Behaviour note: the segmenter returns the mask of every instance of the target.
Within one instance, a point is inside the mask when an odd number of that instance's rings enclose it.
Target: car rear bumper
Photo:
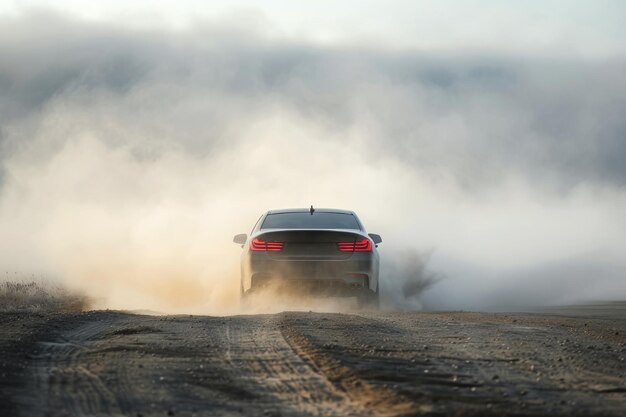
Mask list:
[[[242,288],[245,292],[250,289],[255,289],[277,284],[311,292],[331,293],[335,295],[352,295],[360,290],[367,290],[376,291],[378,286],[378,258],[377,253],[355,253],[347,260],[296,260],[272,259],[264,253],[247,252],[242,261]]]

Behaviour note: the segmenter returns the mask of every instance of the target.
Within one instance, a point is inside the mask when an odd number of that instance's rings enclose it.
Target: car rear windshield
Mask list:
[[[283,213],[268,214],[262,224],[261,229],[355,229],[359,231],[360,227],[354,215],[349,213],[315,212],[311,214],[308,212],[289,212]]]

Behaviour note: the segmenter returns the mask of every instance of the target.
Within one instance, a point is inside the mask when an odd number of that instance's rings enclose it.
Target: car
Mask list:
[[[235,235],[233,241],[242,246],[241,265],[241,290],[242,298],[268,287],[276,285],[280,287],[316,294],[339,297],[357,297],[358,304],[363,307],[377,307],[379,302],[379,255],[377,249],[383,238],[376,234],[368,234],[356,214],[349,210],[318,208],[306,208],[271,210],[262,215],[255,224],[250,235],[242,234]]]

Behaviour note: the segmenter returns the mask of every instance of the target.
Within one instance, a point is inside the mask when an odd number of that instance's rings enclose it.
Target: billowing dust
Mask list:
[[[624,96],[619,65],[572,66],[569,61],[554,63],[559,83],[552,82],[552,70],[527,57],[509,62],[487,57],[429,56],[413,51],[395,53],[349,45],[337,49],[274,40],[242,30],[206,27],[179,32],[129,31],[113,26],[93,26],[71,20],[28,17],[2,20],[0,85],[0,273],[34,275],[90,297],[95,308],[149,310],[170,313],[229,314],[239,312],[239,259],[242,249],[231,242],[234,234],[249,232],[260,215],[268,209],[315,206],[355,210],[369,232],[383,235],[380,249],[383,305],[414,309],[422,307],[487,309],[498,303],[510,308],[514,303],[547,304],[626,295],[624,258],[626,193],[621,188],[585,180],[586,171],[566,155],[576,147],[586,157],[607,149],[612,159],[614,139],[596,143],[595,125],[618,132],[622,120],[609,110]],[[258,310],[315,308],[274,297],[263,297]],[[580,104],[576,118],[544,117],[570,108],[571,103]],[[352,300],[318,300],[320,308],[339,309]],[[596,120],[563,130],[561,122]],[[563,147],[572,138],[589,138],[583,142]],[[454,83],[444,87],[438,74]],[[561,193],[558,184],[574,184]],[[561,68],[572,74],[563,80]]]
[[[382,234],[383,242],[378,248],[381,259],[381,294],[384,308],[420,309],[424,301],[441,308],[483,308],[506,299],[548,303],[585,294],[585,285],[563,289],[560,282],[573,276],[567,266],[545,279],[540,269],[531,276],[532,287],[523,269],[546,254],[535,255],[538,245],[520,231],[515,240],[501,239],[498,246],[494,242],[505,228],[526,228],[519,221],[505,222],[500,217],[509,211],[506,204],[486,212],[485,202],[462,199],[453,188],[445,189],[396,165],[371,166],[341,142],[319,142],[320,128],[284,114],[282,118],[264,122],[251,142],[243,132],[244,144],[227,148],[214,155],[194,156],[171,147],[155,156],[138,156],[139,149],[150,148],[148,139],[134,138],[135,145],[110,145],[98,134],[81,132],[60,141],[60,146],[49,145],[61,136],[56,123],[45,128],[32,145],[17,152],[5,162],[7,175],[0,196],[0,261],[5,269],[60,282],[66,287],[92,299],[94,308],[145,310],[168,313],[231,314],[240,312],[239,260],[242,249],[231,241],[235,233],[248,233],[263,211],[273,208],[318,206],[354,209],[370,232]],[[586,218],[577,228],[604,227],[586,217],[590,212],[580,205],[565,219],[561,208],[543,217],[534,213],[536,222],[546,230],[555,227],[547,224],[560,215],[561,237],[571,234],[564,223]],[[341,309],[353,300],[315,300],[315,307],[265,296],[256,309],[270,311],[284,309]],[[459,216],[470,217],[472,224],[484,222],[483,214],[491,216],[485,231],[475,230],[469,239]],[[358,170],[360,180],[345,188],[337,187],[337,178],[349,178]],[[567,251],[579,243],[565,238],[560,250]],[[597,290],[609,289],[614,275],[609,275]],[[71,118],[75,111],[62,110],[55,118]],[[551,236],[546,234],[539,247],[546,249]],[[416,201],[405,199],[406,189],[411,189]],[[296,167],[310,166],[313,158],[315,170],[300,170]],[[342,155],[340,164],[328,155]],[[532,290],[516,290],[522,283]],[[280,155],[266,149],[281,149]],[[532,208],[532,199],[522,203]]]
[[[362,175],[373,180],[370,184],[354,184],[353,189],[340,192],[331,186],[336,175],[345,176],[361,165],[359,157],[345,158],[343,165],[330,168],[332,162],[321,159],[316,164],[329,167],[314,173],[291,174],[284,182],[263,183],[273,176],[280,177],[282,168],[262,168],[257,156],[245,158],[239,149],[224,150],[221,155],[198,158],[173,150],[154,158],[137,158],[133,146],[111,147],[94,135],[80,135],[74,139],[62,142],[62,146],[42,154],[29,148],[15,154],[7,163],[9,175],[0,198],[0,230],[6,239],[0,242],[3,248],[0,260],[9,270],[35,274],[45,280],[54,280],[92,299],[92,307],[174,313],[231,314],[240,312],[239,260],[242,249],[231,241],[235,233],[248,232],[265,209],[279,207],[305,206],[312,202],[327,206],[350,208],[367,207],[365,188],[375,181],[385,181],[394,171],[362,170]],[[345,152],[336,145],[316,143],[316,129],[313,125],[303,134],[298,124],[280,121],[267,132],[257,131],[257,141],[273,148],[280,147],[290,163],[297,166],[324,152]],[[351,299],[327,300],[322,298],[298,299],[264,296],[255,301],[255,311],[297,310],[306,309],[340,310],[355,302]],[[385,232],[376,228],[387,224],[388,220],[374,217],[371,210],[378,206],[373,203],[359,214],[372,232]],[[36,142],[43,148],[55,136],[52,128]],[[394,250],[383,245],[379,248],[383,259]],[[240,171],[231,166],[236,159],[248,167]],[[299,142],[277,139],[281,137],[298,138]],[[249,175],[257,170],[264,172],[263,176]],[[383,238],[395,240],[390,233]]]
[[[284,311],[303,311],[326,312],[349,312],[359,310],[355,297],[329,297],[313,296],[309,294],[288,292],[282,291],[274,286],[251,294],[242,299],[240,303],[240,312],[244,314],[278,313]]]

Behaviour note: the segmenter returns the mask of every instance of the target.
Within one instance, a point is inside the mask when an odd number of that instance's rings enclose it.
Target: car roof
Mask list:
[[[290,208],[288,209],[278,209],[270,210],[266,213],[269,214],[292,213],[298,213],[303,212],[310,213],[310,208]],[[354,215],[354,211],[340,209],[326,208],[314,208],[314,212],[336,213],[341,214],[350,214]]]

